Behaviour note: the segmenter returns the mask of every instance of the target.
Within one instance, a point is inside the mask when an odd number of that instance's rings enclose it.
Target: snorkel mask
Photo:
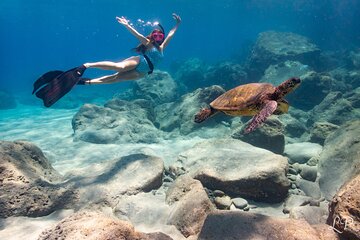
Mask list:
[[[158,31],[155,30],[151,35],[153,39],[157,42],[160,42],[164,40],[164,34],[162,32]]]
[[[160,29],[155,29],[151,34],[152,39],[158,44],[160,45],[164,40],[165,36],[165,32],[163,26],[162,28],[161,24],[157,24],[157,27],[158,25]]]

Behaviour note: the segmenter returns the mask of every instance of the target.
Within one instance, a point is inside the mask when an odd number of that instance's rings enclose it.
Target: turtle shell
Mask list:
[[[249,84],[241,85],[228,91],[221,95],[212,102],[211,101],[210,106],[229,115],[236,116],[240,115],[247,116],[252,116],[259,112],[261,108],[263,101],[267,99],[269,94],[274,94],[275,88],[272,84],[266,83],[251,83]]]

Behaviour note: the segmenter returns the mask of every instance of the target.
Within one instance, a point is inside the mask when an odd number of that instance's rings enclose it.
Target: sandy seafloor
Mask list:
[[[60,174],[65,175],[72,173],[79,172],[93,164],[100,164],[103,162],[134,153],[141,152],[153,153],[160,157],[162,157],[166,166],[177,159],[177,155],[185,149],[190,147],[202,139],[199,138],[193,138],[189,140],[168,140],[155,144],[93,144],[81,141],[74,142],[71,121],[78,109],[46,109],[42,107],[17,105],[19,106],[15,109],[1,111],[0,126],[0,139],[8,141],[23,140],[29,141],[35,144],[41,149],[52,165]],[[62,210],[53,213],[47,216],[35,218],[23,217],[11,217],[0,220],[0,240],[21,239],[37,239],[40,233],[45,229],[50,227],[75,211],[71,210]],[[149,226],[141,224],[141,218],[146,218],[146,216],[138,216],[138,224],[134,224],[136,230],[147,232],[156,231],[162,231],[172,235],[172,237],[183,239],[182,235],[172,226],[167,229],[157,225]],[[153,204],[151,199],[143,198],[139,198],[139,201],[144,201],[144,204]]]

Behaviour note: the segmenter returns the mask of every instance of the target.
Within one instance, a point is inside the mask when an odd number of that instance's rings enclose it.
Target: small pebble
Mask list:
[[[163,182],[173,182],[174,181],[171,177],[167,176],[166,176],[163,178]]]
[[[293,168],[289,168],[288,172],[291,174],[296,175],[298,174],[297,170]]]
[[[297,177],[295,175],[291,175],[287,178],[292,181],[296,181]]]
[[[316,180],[317,176],[317,167],[315,166],[310,166],[306,165],[302,167],[302,172],[301,170],[300,176],[305,179],[313,182]]]
[[[214,196],[217,197],[221,197],[225,195],[225,193],[223,191],[219,190],[214,190],[213,193]]]
[[[231,204],[232,204],[231,198],[228,196],[225,196],[221,197],[216,197],[214,201],[216,206],[218,207],[216,208],[223,209],[229,209]]]
[[[248,206],[248,203],[246,199],[240,198],[236,198],[232,199],[232,201],[236,208],[243,209],[247,206]]]

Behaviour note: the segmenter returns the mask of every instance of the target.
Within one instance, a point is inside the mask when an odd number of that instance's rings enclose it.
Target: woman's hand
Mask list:
[[[121,16],[123,17],[116,17],[116,20],[121,24],[125,26],[128,26],[129,24],[129,19],[128,21],[125,17]]]
[[[174,19],[175,19],[177,24],[178,24],[182,21],[181,20],[180,16],[174,13],[172,15]]]

